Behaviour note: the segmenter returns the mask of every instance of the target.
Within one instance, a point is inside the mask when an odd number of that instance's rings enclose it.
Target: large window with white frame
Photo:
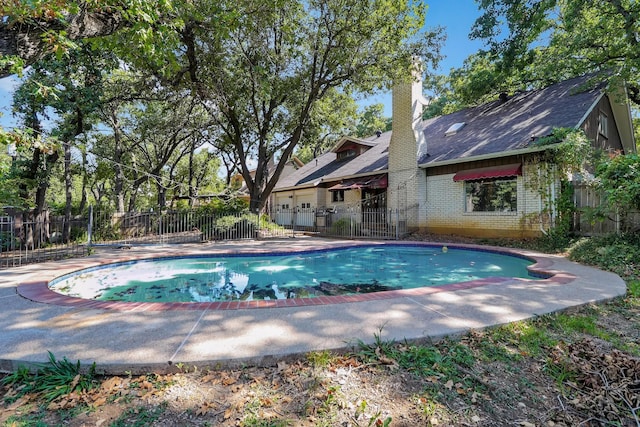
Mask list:
[[[465,181],[465,212],[517,212],[517,177],[509,178],[491,179],[472,181]]]

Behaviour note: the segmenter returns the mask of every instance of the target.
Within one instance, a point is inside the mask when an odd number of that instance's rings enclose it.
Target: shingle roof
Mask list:
[[[427,166],[434,163],[459,160],[529,148],[535,138],[549,135],[555,127],[578,127],[602,94],[602,87],[584,88],[589,76],[569,80],[538,90],[517,94],[506,101],[497,101],[427,120],[422,123],[426,139],[427,153],[420,153],[418,164]],[[297,186],[316,186],[320,181],[329,182],[360,175],[386,172],[388,168],[388,149],[391,135],[390,131],[363,139],[367,143],[376,143],[368,151],[356,157],[338,161],[335,152],[325,153],[289,175],[281,177],[273,191],[276,191]],[[462,122],[466,125],[453,135],[446,136],[445,132],[453,125]],[[355,142],[359,140],[348,138]]]
[[[589,76],[569,80],[538,90],[517,94],[504,102],[498,101],[463,110],[447,115],[433,118],[423,122],[427,153],[421,153],[419,163],[427,165],[432,163],[463,159],[506,152],[530,147],[534,139],[549,135],[554,128],[560,127],[571,128],[578,126],[602,94],[601,86],[594,88],[586,88]],[[461,130],[449,137],[444,134],[454,123],[467,123]]]
[[[281,177],[273,191],[301,185],[312,185],[321,179],[325,182],[335,181],[343,178],[361,175],[379,173],[388,169],[388,148],[391,135],[391,131],[363,139],[368,144],[375,143],[370,149],[358,156],[349,159],[337,160],[335,152],[329,152],[321,155],[309,162],[301,168],[286,176]]]

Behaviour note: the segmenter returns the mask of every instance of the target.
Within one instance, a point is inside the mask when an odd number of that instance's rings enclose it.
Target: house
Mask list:
[[[248,205],[251,197],[246,183],[242,174],[237,172],[235,175],[231,177],[231,188],[234,189],[239,198],[245,201]],[[304,164],[297,156],[293,156],[286,162],[281,174],[280,179],[283,179],[296,170],[304,166]],[[272,175],[272,171],[277,167],[272,157],[267,164],[267,168],[268,172],[266,178],[267,181]],[[255,180],[256,168],[249,171],[251,178]],[[267,203],[266,208],[269,209],[269,203]]]
[[[327,225],[320,212],[350,209],[359,213],[350,217],[363,229],[368,228],[366,222],[374,217],[365,213],[376,208],[387,213],[375,217],[377,224],[436,233],[466,235],[480,237],[529,237],[539,235],[554,224],[552,200],[559,193],[561,176],[553,175],[544,191],[528,185],[548,172],[536,159],[556,144],[544,145],[537,143],[557,128],[582,129],[595,148],[615,153],[634,153],[635,145],[629,104],[620,101],[624,98],[604,91],[602,86],[588,85],[590,77],[584,76],[565,81],[542,89],[501,96],[497,101],[422,121],[422,85],[417,79],[396,85],[393,90],[393,130],[363,139],[343,137],[332,150],[278,181],[272,197],[278,223],[302,226]]]

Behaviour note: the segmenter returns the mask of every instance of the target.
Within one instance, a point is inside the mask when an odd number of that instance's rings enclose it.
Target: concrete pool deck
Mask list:
[[[593,302],[608,300],[626,294],[626,284],[617,275],[571,262],[562,257],[523,250],[510,250],[515,253],[535,259],[533,270],[555,274],[545,280],[515,279],[487,280],[438,288],[424,288],[358,296],[341,300],[322,297],[304,304],[283,300],[266,309],[264,303],[239,304],[223,307],[216,303],[201,303],[191,306],[171,304],[101,303],[64,297],[47,290],[46,283],[53,278],[79,269],[118,261],[166,256],[297,251],[374,243],[304,237],[295,239],[214,243],[173,246],[135,246],[128,249],[98,248],[92,256],[23,266],[0,272],[0,371],[10,371],[22,364],[47,362],[49,350],[57,357],[89,364],[95,362],[100,371],[110,373],[165,371],[180,363],[201,366],[269,364],[280,358],[320,350],[344,350],[356,346],[359,341],[371,344],[378,334],[382,340],[413,340],[436,339],[468,331],[525,319]],[[483,246],[448,244],[454,247],[505,250]]]

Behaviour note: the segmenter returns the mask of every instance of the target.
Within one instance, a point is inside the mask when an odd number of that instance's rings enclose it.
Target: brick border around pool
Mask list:
[[[206,255],[256,255],[311,252],[316,251],[326,251],[338,248],[377,245],[443,247],[490,252],[527,258],[535,263],[527,268],[532,274],[547,278],[538,280],[519,278],[494,277],[439,286],[387,291],[353,295],[325,296],[309,298],[296,298],[280,300],[230,301],[200,303],[196,302],[175,302],[171,303],[100,301],[72,297],[57,293],[49,289],[49,282],[58,277],[83,269],[129,261],[196,256],[203,256],[203,251],[172,251],[171,255],[144,256],[123,252],[121,256],[107,261],[101,260],[78,259],[75,264],[61,271],[57,271],[55,276],[41,280],[19,283],[16,292],[23,297],[35,302],[76,308],[127,311],[211,310],[229,310],[295,307],[364,302],[404,297],[419,296],[442,292],[470,289],[484,286],[518,282],[529,282],[553,284],[564,284],[572,282],[577,277],[571,274],[551,269],[553,262],[529,252],[510,249],[464,244],[452,244],[421,242],[354,242],[351,244],[339,243],[334,246],[316,247],[310,245],[305,249],[296,249],[263,251],[258,249],[230,250],[222,248],[206,251]]]

